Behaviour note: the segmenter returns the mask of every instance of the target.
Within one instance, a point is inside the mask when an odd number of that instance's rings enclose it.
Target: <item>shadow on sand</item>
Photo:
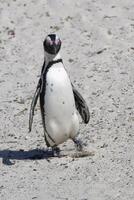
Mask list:
[[[3,164],[8,165],[13,165],[14,163],[15,162],[11,162],[10,159],[13,160],[32,160],[47,159],[53,157],[53,152],[49,150],[34,149],[32,150],[27,151],[21,150],[0,150],[0,158],[2,158],[2,160]]]

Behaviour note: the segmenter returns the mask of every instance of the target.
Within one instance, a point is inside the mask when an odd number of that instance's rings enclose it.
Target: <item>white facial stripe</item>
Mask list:
[[[50,37],[49,36],[46,38],[46,42],[51,45],[53,44],[53,43]]]
[[[59,38],[56,34],[56,41],[60,39]]]
[[[46,42],[51,45],[54,43],[52,41],[49,35],[46,39]],[[56,35],[55,42],[56,45],[58,45],[60,41],[59,37]]]
[[[56,39],[55,44],[58,45],[60,41],[60,39],[56,34]]]
[[[58,45],[60,40],[58,39],[56,39],[55,44]]]
[[[51,39],[48,35],[46,39],[46,40],[51,41]]]

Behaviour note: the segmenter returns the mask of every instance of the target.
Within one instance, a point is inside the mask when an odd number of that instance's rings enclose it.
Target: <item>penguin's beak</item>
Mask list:
[[[59,46],[57,44],[53,43],[52,52],[53,54],[57,54],[58,50],[59,50]]]
[[[57,48],[55,44],[53,46],[53,53],[56,54],[57,52]]]

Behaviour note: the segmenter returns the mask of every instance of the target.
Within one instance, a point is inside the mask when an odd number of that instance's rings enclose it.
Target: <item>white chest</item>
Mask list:
[[[47,73],[46,78],[46,83],[45,102],[45,111],[46,115],[49,115],[50,117],[63,118],[63,114],[69,115],[74,111],[75,107],[74,99],[73,94],[71,83],[69,78],[61,62],[51,67]]]
[[[76,112],[75,104],[74,99],[71,83],[69,78],[62,64],[63,63],[59,63],[54,65],[48,70],[46,77],[46,85],[45,98],[45,108],[44,106],[45,114],[45,123],[46,129],[47,131],[56,142],[56,144],[61,143],[73,135],[73,136],[77,133],[78,129],[78,118]]]

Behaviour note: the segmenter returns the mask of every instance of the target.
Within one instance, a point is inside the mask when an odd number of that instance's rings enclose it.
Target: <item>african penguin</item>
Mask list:
[[[59,53],[61,46],[61,41],[59,37],[55,34],[49,34],[45,39],[43,45],[45,54],[44,63],[41,71],[41,75],[36,89],[31,105],[29,121],[29,131],[31,131],[33,119],[34,110],[39,96],[40,98],[40,106],[44,131],[45,140],[48,147],[52,147],[52,150],[59,151],[57,146],[62,143],[71,138],[77,146],[81,151],[82,145],[80,141],[76,137],[78,133],[79,127],[79,121],[77,111],[78,110],[84,122],[88,124],[90,117],[89,110],[85,101],[78,91],[75,88],[71,82],[66,71],[64,67],[63,62]]]

